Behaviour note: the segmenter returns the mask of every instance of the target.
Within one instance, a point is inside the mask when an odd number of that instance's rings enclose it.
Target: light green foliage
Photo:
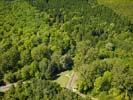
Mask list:
[[[31,56],[33,60],[39,61],[44,57],[45,53],[46,51],[47,53],[46,48],[44,45],[40,45],[37,47],[33,48],[31,52]]]
[[[15,65],[16,67],[18,63],[17,62],[19,59],[19,53],[16,48],[10,48],[8,51],[3,53],[0,57],[0,67],[1,71],[6,72],[10,70],[16,70],[17,68],[18,67],[14,68]]]
[[[14,77],[13,73],[9,72],[9,73],[5,75],[4,80],[8,83],[13,83],[15,81],[15,77]]]
[[[133,1],[131,0],[99,0],[97,1],[101,4],[103,4],[113,9],[118,13],[130,18],[133,22],[133,13],[131,12],[133,12],[132,8],[133,4]]]
[[[56,79],[61,72],[72,69],[76,71],[78,78],[78,87],[79,91],[83,93],[96,95],[101,99],[109,100],[111,98],[117,99],[122,99],[133,98],[133,73],[133,31],[133,25],[130,20],[120,14],[127,14],[131,19],[130,15],[132,11],[132,1],[126,0],[105,0],[38,0],[0,0],[0,76],[0,86],[5,82],[12,82],[25,81],[33,79],[33,78],[40,79],[41,85],[38,83],[24,84],[18,85],[18,87],[7,93],[7,100],[10,98],[14,100],[18,99],[22,100],[33,99],[34,95],[36,100],[41,100],[43,95],[46,100],[52,100],[52,96],[57,97],[53,99],[56,100],[65,100],[69,94],[68,100],[72,100],[77,99],[77,95],[72,94],[63,89],[59,90],[62,92],[56,93],[58,92],[58,86],[49,87],[49,82],[43,88],[43,84],[42,80],[48,80],[52,81]],[[64,79],[68,80],[67,78],[61,79],[62,77],[56,80],[60,82],[64,81],[64,86],[65,84]],[[102,5],[97,2],[99,2],[106,5]]]
[[[31,54],[29,50],[27,50],[23,51],[20,55],[20,57],[22,65],[30,64],[31,62]]]
[[[39,69],[41,72],[41,77],[44,78],[45,78],[45,73],[48,67],[48,59],[44,58],[39,62]]]
[[[97,92],[104,91],[108,91],[109,90],[111,86],[111,82],[112,76],[110,72],[107,71],[103,73],[105,74],[101,77],[98,77],[95,81],[94,86],[95,88],[93,89]]]
[[[23,80],[27,80],[30,79],[31,75],[30,77],[30,70],[29,66],[24,66],[21,71],[22,78]]]

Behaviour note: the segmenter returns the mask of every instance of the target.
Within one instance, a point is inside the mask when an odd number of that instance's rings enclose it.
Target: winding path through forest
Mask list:
[[[9,91],[9,89],[12,85],[16,86],[16,83],[11,83],[13,84],[8,84],[4,86],[0,86],[0,92],[6,92],[8,89]]]
[[[72,91],[82,97],[84,98],[87,96],[85,94],[81,93],[76,89],[74,87],[75,83],[78,78],[75,72],[73,71],[69,80],[66,86],[66,88]],[[6,92],[8,89],[9,91],[9,89],[12,85],[16,86],[17,83],[11,83],[13,84],[8,84],[4,86],[0,86],[0,92]],[[89,97],[93,100],[98,100],[98,99],[91,96]]]

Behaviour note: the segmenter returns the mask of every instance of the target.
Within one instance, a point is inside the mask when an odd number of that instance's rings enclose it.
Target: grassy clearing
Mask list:
[[[125,16],[132,20],[133,23],[133,0],[99,0],[97,1],[101,4],[103,4],[113,9],[115,10],[113,11],[117,11],[116,12]]]
[[[66,87],[66,86],[68,82],[71,77],[71,75],[73,71],[67,71],[60,73],[58,78],[55,80],[53,81],[56,82],[59,84],[60,84],[61,87]]]

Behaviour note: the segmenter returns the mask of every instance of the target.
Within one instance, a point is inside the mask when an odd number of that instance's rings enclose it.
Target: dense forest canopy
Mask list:
[[[123,15],[121,16],[125,16],[129,18],[130,18],[130,21],[131,19],[133,23],[133,12],[132,14],[133,10],[132,8],[133,6],[133,0],[98,0],[99,4],[103,4],[109,7],[119,14]]]
[[[68,70],[73,70],[78,73],[78,81],[77,90],[86,95],[90,94],[97,97],[100,100],[129,100],[133,99],[133,31],[133,24],[128,18],[118,14],[111,9],[104,5],[100,5],[96,0],[32,0],[0,0],[0,84],[1,86],[6,84],[19,82],[16,87],[12,86],[5,94],[1,93],[1,98],[4,100],[45,100],[76,100],[85,99],[89,100],[91,98],[82,98],[66,89],[60,87],[57,83],[53,83],[52,80],[55,80],[61,72]]]

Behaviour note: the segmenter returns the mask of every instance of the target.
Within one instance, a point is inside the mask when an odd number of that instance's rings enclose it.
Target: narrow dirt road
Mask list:
[[[74,88],[75,81],[77,80],[77,76],[75,72],[73,72],[66,86],[67,89],[71,90],[82,97],[85,98],[85,95],[81,93]]]
[[[72,90],[75,80],[76,82],[77,77],[75,73],[73,72],[66,86],[66,88]]]
[[[78,78],[75,72],[73,72],[66,86],[66,88],[72,91],[80,96],[84,98],[86,97],[86,95],[81,93],[76,89],[75,88],[74,86],[76,81]],[[12,85],[16,86],[16,83],[11,83],[13,84],[9,84],[5,86],[0,86],[0,92],[6,92],[8,89],[9,91],[9,89]],[[98,99],[91,96],[90,96],[92,100],[98,100]],[[25,83],[24,81],[23,83]]]
[[[74,88],[74,85],[78,77],[77,76],[75,72],[73,72],[66,86],[66,88],[72,91],[80,96],[84,98],[86,97],[86,95],[81,93],[77,90]],[[98,100],[98,99],[91,96],[89,97],[93,100]]]

